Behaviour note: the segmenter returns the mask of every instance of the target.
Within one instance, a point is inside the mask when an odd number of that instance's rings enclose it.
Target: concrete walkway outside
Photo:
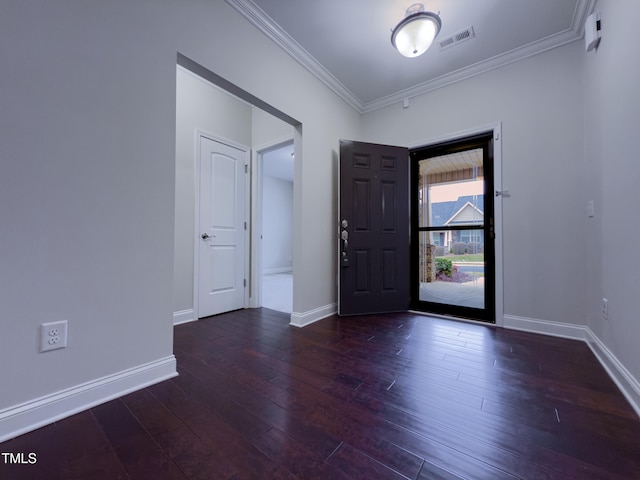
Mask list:
[[[427,283],[421,283],[420,290],[420,300],[424,301],[470,307],[484,309],[484,278],[480,277],[469,282],[459,283],[439,281]]]

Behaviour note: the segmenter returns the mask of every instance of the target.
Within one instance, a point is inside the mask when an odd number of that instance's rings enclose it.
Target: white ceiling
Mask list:
[[[582,38],[584,21],[593,8],[596,0],[424,0],[426,10],[440,13],[442,28],[431,49],[418,58],[405,58],[395,51],[390,42],[391,30],[403,17],[406,9],[414,0],[225,0],[361,113],[370,111],[451,83]],[[471,26],[475,33],[475,38],[441,50],[437,42]]]

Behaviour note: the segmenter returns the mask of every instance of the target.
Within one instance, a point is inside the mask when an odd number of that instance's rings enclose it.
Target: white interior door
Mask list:
[[[245,306],[245,291],[246,287],[245,272],[245,203],[247,152],[231,146],[200,136],[199,204],[198,275],[198,317],[200,318],[246,307]]]

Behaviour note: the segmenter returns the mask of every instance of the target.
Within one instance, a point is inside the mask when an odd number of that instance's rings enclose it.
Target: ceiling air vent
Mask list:
[[[442,50],[446,49],[470,39],[475,38],[475,33],[473,27],[469,25],[469,27],[439,41],[440,49]]]

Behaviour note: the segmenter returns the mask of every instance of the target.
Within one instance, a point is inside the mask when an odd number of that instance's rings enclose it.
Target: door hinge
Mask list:
[[[248,166],[249,168],[248,164],[245,164],[245,173],[248,173]]]
[[[247,230],[247,223],[245,220],[244,225],[244,230]]]
[[[246,279],[243,279],[243,286],[246,287],[246,283],[247,283]]]

